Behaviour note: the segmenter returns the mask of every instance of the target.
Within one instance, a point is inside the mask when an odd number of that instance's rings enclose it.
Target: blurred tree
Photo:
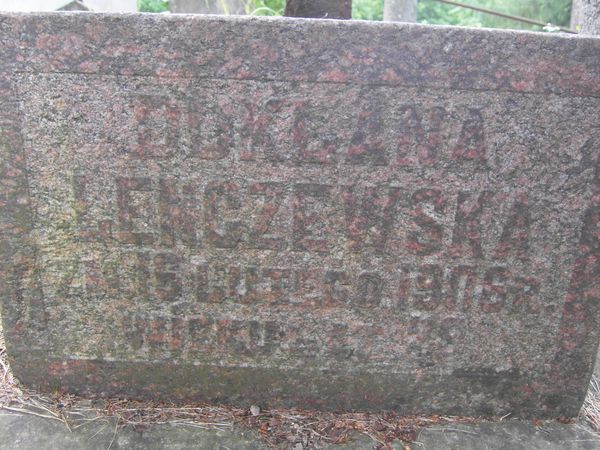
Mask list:
[[[384,5],[384,21],[417,22],[417,0],[385,0]]]
[[[570,25],[572,29],[576,30],[580,30],[583,22],[582,9],[582,0],[572,0],[571,16],[570,21]]]
[[[246,10],[246,0],[169,0],[169,8],[171,12],[178,13],[189,13],[212,14],[223,14],[227,15],[232,14],[245,14]]]
[[[581,30],[582,33],[587,34],[600,34],[600,0],[573,0],[571,20],[571,27],[575,29]]]
[[[360,20],[383,20],[383,16],[384,0],[353,0],[352,5],[352,18]]]
[[[337,19],[348,19],[352,18],[352,0],[287,0],[284,15],[294,17],[326,18]]]

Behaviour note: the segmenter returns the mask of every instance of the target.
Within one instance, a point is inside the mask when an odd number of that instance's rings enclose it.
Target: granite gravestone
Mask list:
[[[311,20],[71,14],[0,15],[1,305],[8,350],[14,374],[26,384],[47,391],[58,389],[84,394],[332,409],[393,410],[400,412],[548,417],[576,415],[584,397],[597,346],[599,327],[600,190],[598,168],[600,149],[600,40],[596,38],[444,27]]]

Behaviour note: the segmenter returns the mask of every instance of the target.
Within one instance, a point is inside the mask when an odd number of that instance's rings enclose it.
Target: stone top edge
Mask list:
[[[361,20],[355,19],[349,20],[302,18],[279,16],[225,15],[211,14],[130,12],[119,13],[115,12],[71,11],[35,12],[10,12],[0,10],[0,18],[47,18],[51,19],[60,18],[75,18],[73,19],[96,17],[100,20],[111,19],[120,19],[143,20],[159,22],[164,21],[182,22],[197,21],[253,23],[287,24],[291,26],[318,27],[363,28],[367,29],[408,30],[454,31],[460,33],[486,34],[509,36],[528,36],[544,39],[566,39],[587,40],[600,44],[600,36],[576,34],[560,32],[543,32],[526,30],[460,26],[450,25],[414,23],[406,22],[392,22]]]
[[[61,73],[188,78],[256,79],[267,81],[323,82],[367,85],[414,86],[447,89],[567,95],[581,97],[600,97],[600,37],[535,32],[402,23],[269,17],[180,14],[64,12],[18,13],[0,13],[0,72]]]

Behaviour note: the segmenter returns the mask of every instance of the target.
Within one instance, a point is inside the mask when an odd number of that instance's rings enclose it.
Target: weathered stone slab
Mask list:
[[[548,417],[578,413],[594,361],[599,329],[599,269],[600,39],[528,33],[404,25],[277,19],[49,14],[0,16],[1,288],[4,327],[14,372],[24,383],[46,390],[63,389],[78,393],[335,409],[359,409]]]

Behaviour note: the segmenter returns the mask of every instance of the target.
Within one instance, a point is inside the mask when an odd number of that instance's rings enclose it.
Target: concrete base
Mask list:
[[[165,450],[188,449],[268,449],[256,433],[242,428],[222,429],[205,429],[182,425],[161,425],[149,426],[136,430],[130,427],[116,431],[115,421],[93,421],[72,431],[68,430],[63,423],[30,415],[6,414],[0,416],[0,450],[76,450],[117,449],[138,450],[160,449]],[[529,422],[509,421],[498,423],[487,423],[428,428],[422,431],[411,448],[426,450],[459,449],[464,450],[520,450],[592,450],[600,448],[600,436],[581,424],[568,425],[554,422],[545,423],[538,427]],[[367,436],[358,436],[353,443],[320,447],[332,450],[370,450],[377,444]],[[404,444],[397,442],[393,444],[393,449],[404,449]],[[300,443],[289,448],[302,450]]]

